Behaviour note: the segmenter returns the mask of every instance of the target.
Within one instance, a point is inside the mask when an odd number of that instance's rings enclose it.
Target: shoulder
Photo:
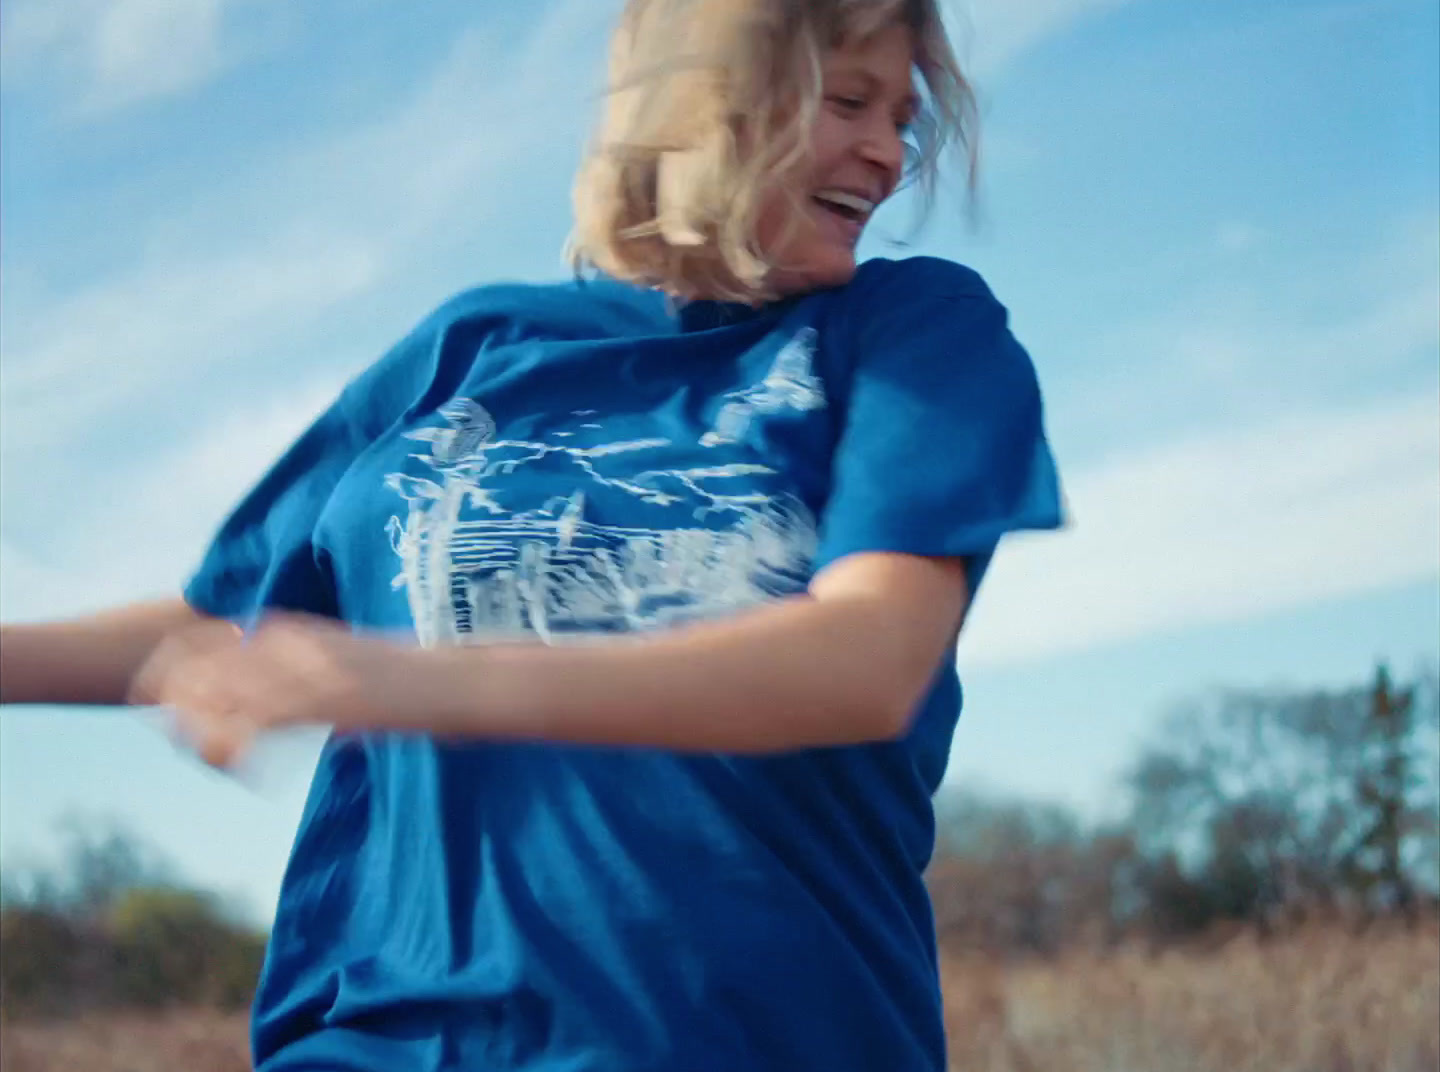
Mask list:
[[[548,283],[500,282],[468,288],[447,299],[422,322],[419,331],[432,337],[445,334],[457,326],[480,326],[492,331],[509,327],[521,335],[531,334],[553,338],[605,338],[652,330],[665,319],[663,297],[641,288],[604,279],[574,279]]]
[[[1008,397],[1029,406],[1039,393],[1038,375],[1030,355],[1010,331],[1009,314],[979,273],[954,261],[933,257],[914,257],[901,260],[874,259],[863,263],[851,283],[835,292],[830,312],[835,366],[848,384],[861,380],[945,399],[959,393],[997,400]]]
[[[888,355],[910,354],[911,358],[952,364],[956,356],[984,360],[986,353],[1005,359],[1029,359],[1009,335],[1009,314],[977,271],[956,262],[937,257],[920,256],[896,260],[877,258],[863,263],[850,283],[834,292],[831,317],[843,344],[851,350],[851,360],[861,364]]]
[[[849,284],[832,292],[828,313],[834,334],[858,351],[856,358],[883,342],[886,350],[909,338],[926,349],[942,338],[953,344],[1006,332],[1010,315],[978,272],[957,262],[938,257],[918,256],[896,260],[877,258],[863,262]]]
[[[463,381],[487,349],[529,341],[604,340],[657,332],[666,316],[663,298],[644,289],[606,280],[572,280],[551,283],[499,282],[471,287],[453,294],[428,313],[398,342],[350,383],[341,399],[353,419],[372,436],[431,397],[444,398]]]
[[[990,288],[978,272],[960,263],[943,258],[930,256],[916,256],[902,259],[874,258],[861,263],[853,280],[841,292],[842,300],[864,309],[870,304],[881,302],[904,309],[938,300],[975,299],[992,302],[996,300]]]

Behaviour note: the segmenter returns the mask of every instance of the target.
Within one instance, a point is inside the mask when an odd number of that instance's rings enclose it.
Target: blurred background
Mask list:
[[[983,100],[983,190],[973,218],[958,195],[943,197],[922,231],[903,195],[879,215],[865,255],[943,254],[984,274],[1038,364],[1072,515],[1068,532],[1011,541],[986,582],[959,653],[967,701],[940,801],[941,850],[930,874],[943,941],[957,1069],[1415,1069],[1440,1067],[1437,663],[1440,659],[1440,8],[1428,0],[951,0],[952,23]],[[228,508],[343,384],[452,292],[489,280],[562,278],[570,177],[603,89],[604,44],[617,0],[308,0],[7,0],[0,31],[0,618],[45,619],[177,590]],[[240,778],[215,773],[174,749],[154,716],[9,708],[0,719],[0,856],[6,1068],[151,1067],[242,1064],[244,1006],[318,743],[312,734],[270,741]]]

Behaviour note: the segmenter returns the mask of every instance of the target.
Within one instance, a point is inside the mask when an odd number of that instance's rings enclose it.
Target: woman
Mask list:
[[[166,704],[210,762],[228,763],[258,731],[300,723],[332,725],[287,871],[253,1021],[260,1069],[433,1070],[942,1070],[946,1064],[932,916],[921,876],[934,842],[932,804],[960,707],[951,652],[968,603],[1003,533],[1059,524],[1058,494],[1031,363],[1007,330],[1006,313],[972,271],[932,258],[855,263],[855,245],[870,215],[907,176],[927,179],[948,136],[968,145],[971,100],[930,0],[630,0],[616,36],[608,115],[576,185],[575,261],[600,277],[557,286],[490,286],[454,298],[347,388],[229,518],[181,599],[66,624],[6,629],[5,701]]]

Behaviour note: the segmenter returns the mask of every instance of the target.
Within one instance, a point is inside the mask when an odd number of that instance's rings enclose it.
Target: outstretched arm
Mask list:
[[[167,634],[193,627],[204,619],[180,598],[135,604],[73,620],[38,624],[15,624],[0,626],[0,704],[26,704],[120,705],[126,703],[132,679]]]

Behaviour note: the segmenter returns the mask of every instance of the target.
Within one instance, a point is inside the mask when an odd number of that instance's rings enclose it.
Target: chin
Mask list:
[[[817,289],[838,287],[846,285],[854,278],[858,266],[855,257],[851,255],[843,260],[835,262],[816,272],[813,277],[813,286]]]
[[[812,291],[843,286],[852,280],[857,270],[857,258],[855,248],[849,244],[808,235],[806,239],[792,245],[788,251],[773,255],[775,260],[787,264],[773,273],[769,282],[781,296],[790,296]]]
[[[840,251],[836,250],[814,258],[791,275],[791,285],[783,288],[790,293],[833,288],[843,286],[851,281],[856,273],[858,265],[853,251]]]

